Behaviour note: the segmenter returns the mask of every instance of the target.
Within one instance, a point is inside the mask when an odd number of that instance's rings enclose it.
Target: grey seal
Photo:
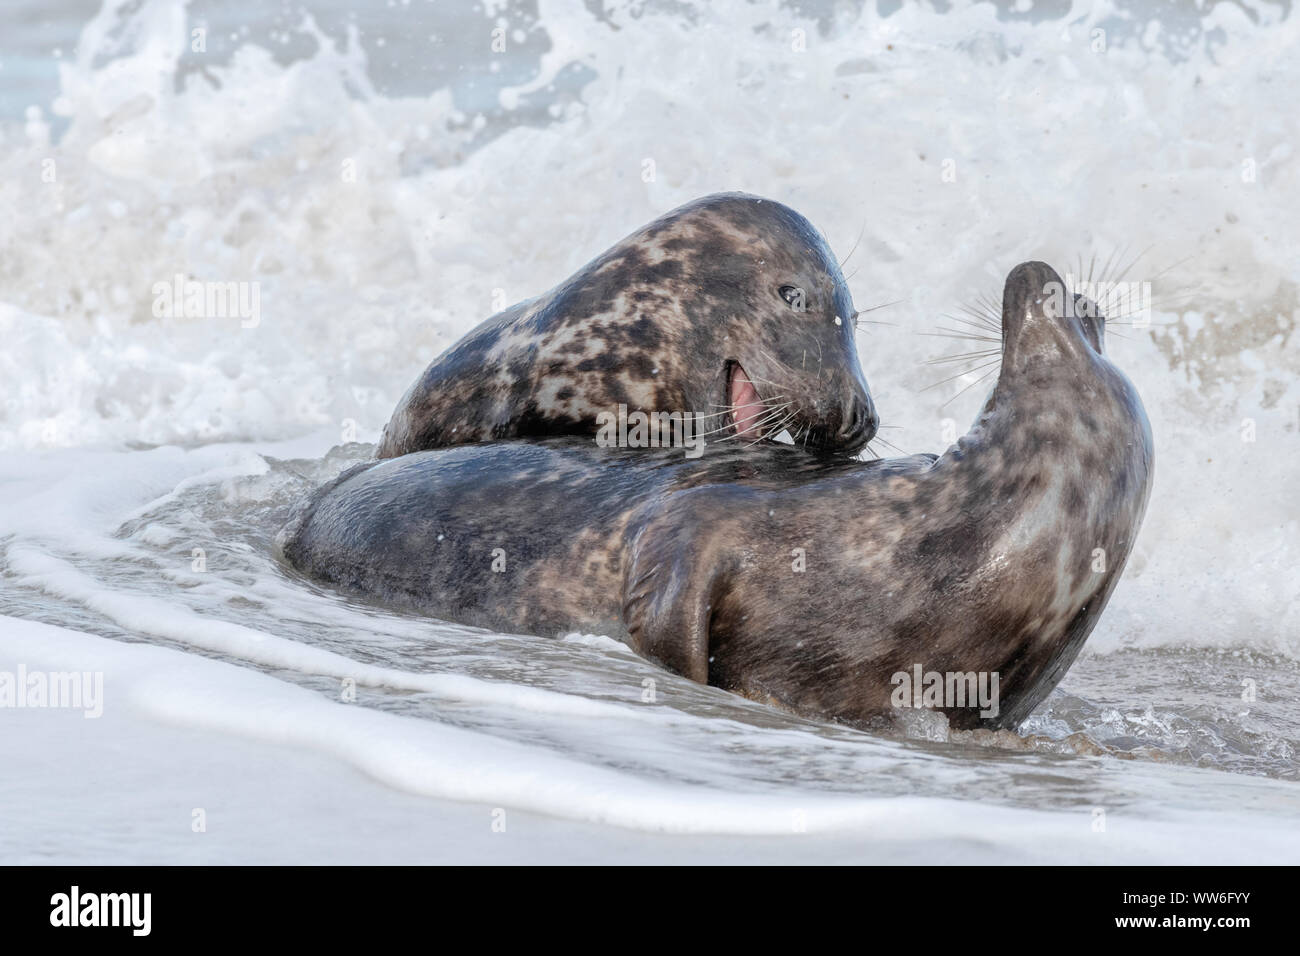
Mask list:
[[[517,304],[483,322],[433,362],[402,397],[378,445],[377,458],[478,441],[595,433],[600,415],[618,409],[699,414],[715,438],[730,434],[758,440],[787,430],[800,446],[833,453],[856,454],[875,436],[878,419],[855,347],[856,311],[838,263],[824,239],[806,218],[784,204],[741,193],[722,193],[687,203],[638,230],[545,294]]]
[[[1030,261],[1014,268],[1004,284],[1002,360],[996,383],[970,431],[943,454],[864,462],[816,458],[779,444],[728,449],[695,461],[660,453],[627,454],[575,439],[468,446],[358,465],[305,500],[278,538],[283,559],[303,573],[356,594],[471,625],[547,636],[574,630],[609,634],[671,671],[814,717],[866,724],[896,712],[900,673],[996,674],[1001,703],[992,711],[945,701],[941,706],[955,728],[1016,726],[1057,684],[1092,630],[1120,577],[1144,514],[1153,472],[1153,442],[1144,408],[1131,382],[1104,354],[1104,317],[1058,309],[1061,278],[1045,264]]]

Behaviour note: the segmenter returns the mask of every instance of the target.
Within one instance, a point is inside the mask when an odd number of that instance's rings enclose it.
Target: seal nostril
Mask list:
[[[850,436],[856,433],[863,423],[863,417],[860,407],[855,403],[850,406],[846,417],[842,431],[846,436]]]
[[[836,434],[837,440],[846,448],[857,450],[869,443],[876,435],[879,425],[879,420],[873,405],[869,402],[853,401],[844,408],[839,429]]]
[[[841,426],[838,433],[842,436],[851,436],[859,430],[863,423],[863,415],[860,406],[856,403],[851,403],[845,408],[841,417]]]

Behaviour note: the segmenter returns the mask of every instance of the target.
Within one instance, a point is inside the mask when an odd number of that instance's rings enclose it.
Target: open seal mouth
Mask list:
[[[730,423],[738,436],[757,440],[764,437],[763,420],[767,410],[755,387],[742,366],[736,361],[730,361],[728,365],[727,400],[730,416]]]

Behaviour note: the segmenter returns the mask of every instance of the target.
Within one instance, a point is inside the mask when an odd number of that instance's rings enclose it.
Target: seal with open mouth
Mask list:
[[[282,556],[302,572],[352,592],[467,624],[546,636],[576,630],[609,634],[677,673],[813,716],[862,724],[895,712],[899,674],[997,675],[999,701],[992,709],[939,700],[954,728],[1015,726],[1055,687],[1095,624],[1122,572],[1142,519],[1152,478],[1153,444],[1144,408],[1132,384],[1102,353],[1103,318],[1060,307],[1063,282],[1047,265],[1030,261],[1011,271],[1003,294],[1001,367],[996,385],[970,431],[942,455],[867,462],[814,458],[786,446],[763,445],[717,451],[697,461],[653,453],[628,454],[576,440],[498,443],[421,453],[355,467],[305,501],[278,538]]]
[[[759,439],[788,430],[798,445],[853,455],[874,437],[879,422],[858,360],[854,339],[856,312],[838,264],[822,236],[802,215],[779,203],[740,193],[714,194],[684,205],[635,232],[549,292],[516,305],[485,321],[432,363],[399,402],[376,451],[379,458],[476,441],[596,433],[598,416],[617,409],[700,414],[706,433]]]

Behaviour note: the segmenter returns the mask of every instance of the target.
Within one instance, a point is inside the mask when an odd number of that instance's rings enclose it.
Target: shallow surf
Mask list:
[[[619,8],[600,18],[569,3],[440,20],[415,6],[349,22],[327,3],[278,24],[166,3],[108,3],[57,58],[38,49],[50,24],[19,32],[0,148],[0,397],[0,670],[86,668],[104,672],[104,716],[38,708],[8,711],[0,854],[6,860],[762,859],[882,861],[1292,862],[1299,857],[1300,637],[1300,350],[1295,341],[1294,110],[1296,20],[1265,4],[1174,10],[1159,21],[1133,6],[1077,5],[1056,18],[983,5],[815,16],[754,4]],[[933,334],[1026,257],[1058,265],[1139,259],[1128,277],[1153,284],[1151,326],[1116,326],[1106,348],[1141,390],[1157,442],[1157,478],[1138,546],[1106,614],[1061,686],[1016,735],[954,738],[937,719],[887,737],[799,719],[662,672],[602,636],[535,637],[477,632],[358,604],[285,573],[269,541],[298,495],[369,453],[395,402],[426,362],[497,306],[542,291],[643,222],[691,197],[729,187],[771,196],[806,213],[843,257],[859,309],[898,302],[868,315],[857,342],[890,442],[907,452],[940,452],[974,417],[983,387],[924,361],[967,349]],[[179,272],[202,280],[258,282],[260,321],[156,315],[154,286]],[[223,823],[198,839],[188,821],[200,806]],[[212,27],[207,59],[190,49],[198,23]],[[501,20],[507,52],[490,53]]]

